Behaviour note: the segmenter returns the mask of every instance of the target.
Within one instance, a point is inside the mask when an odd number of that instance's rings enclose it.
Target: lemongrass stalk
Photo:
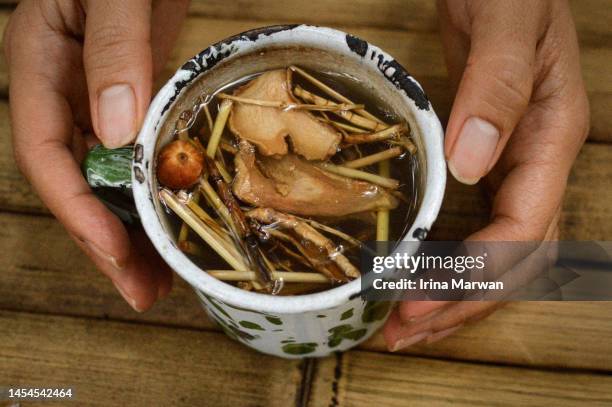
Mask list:
[[[185,204],[181,203],[177,197],[170,190],[162,189],[159,194],[164,203],[186,223],[221,257],[232,267],[237,270],[245,270],[246,266],[238,254],[231,251],[215,238],[214,232],[191,211]]]
[[[202,258],[206,258],[209,254],[199,245],[191,241],[187,240],[186,241],[180,242],[178,246],[179,246],[180,250],[187,254]]]
[[[214,162],[217,168],[221,174],[226,183],[231,183],[232,179],[231,175],[228,172],[225,168],[223,160],[223,156],[220,147],[216,152],[216,158],[217,158]],[[204,149],[201,143],[198,138],[194,138],[195,144],[203,150]],[[223,142],[219,144],[221,146]]]
[[[186,240],[188,237],[189,232],[189,228],[187,224],[183,222],[180,229],[178,239],[179,244],[182,242],[186,241]]]
[[[350,178],[364,180],[383,187],[391,189],[397,189],[399,186],[399,181],[391,178],[385,177],[356,169],[338,166],[328,163],[320,163],[316,165],[323,170]]]
[[[209,130],[212,134],[214,124],[211,113],[210,114],[210,109],[208,108],[208,104],[205,104],[204,107],[205,115],[207,122]]]
[[[189,127],[189,123],[193,115],[193,112],[189,110],[184,110],[186,111],[181,112],[175,126],[175,130],[178,139],[184,141],[189,139],[188,134]]]
[[[400,156],[402,153],[402,149],[399,147],[395,147],[373,154],[357,159],[343,163],[343,166],[346,167],[355,169],[360,168],[374,164],[383,161]]]
[[[376,240],[379,241],[388,241],[389,237],[389,227],[390,213],[388,209],[384,209],[377,212],[377,217]],[[384,177],[390,177],[390,162],[387,160],[379,163],[379,174]]]
[[[271,276],[276,280],[282,279],[284,282],[291,283],[330,283],[330,279],[322,274],[309,272],[292,272],[274,271]],[[257,281],[257,273],[250,271],[218,270],[207,270],[208,274],[223,281]]]
[[[397,140],[391,140],[390,142],[391,144],[403,146],[405,150],[407,150],[410,154],[414,155],[416,153],[417,149],[416,145],[407,137],[406,136],[402,136]]]
[[[216,192],[207,180],[201,178],[200,183],[200,189],[205,195],[208,199],[210,203],[217,212],[223,219],[227,224],[234,228],[234,224],[228,209],[224,204]]]
[[[221,141],[219,145],[220,149],[229,153],[233,155],[237,154],[238,150],[237,148],[230,144],[224,141]]]
[[[228,239],[228,234],[229,232],[220,225],[207,213],[196,203],[192,201],[188,201],[186,205],[208,226],[216,233],[218,234],[221,239],[225,239],[229,243],[232,241]]]
[[[324,83],[300,68],[293,65],[288,68],[292,71],[298,72],[302,76],[319,89],[338,101],[348,104],[354,104],[351,100],[338,92]],[[386,124],[378,118],[364,109],[357,109],[356,112],[357,113],[364,117],[378,122],[384,125]]]
[[[219,161],[215,160],[215,164],[224,181],[229,184],[232,182],[232,178],[228,171],[225,168],[223,164]]]
[[[296,109],[319,111],[345,111],[357,109],[363,107],[363,105],[351,104],[336,104],[332,105],[306,104],[293,103],[282,101],[271,101],[247,98],[221,93],[220,93],[216,96],[221,99],[234,101],[240,103],[254,105],[262,107],[268,107],[277,108],[285,110]]]
[[[399,137],[404,130],[403,125],[399,124],[394,125],[379,131],[372,133],[368,133],[350,134],[343,137],[343,142],[350,144],[360,144],[376,142],[393,139],[399,139]]]
[[[184,222],[182,222],[178,238],[179,245],[187,239],[189,234],[189,229],[188,225]],[[193,202],[197,204],[197,203],[199,199],[199,191],[196,190],[194,193],[190,202]]]
[[[232,107],[233,103],[231,100],[224,100],[221,104],[215,121],[211,132],[211,136],[208,143],[206,151],[208,158],[214,158],[219,143]]]
[[[352,111],[335,109],[337,110],[329,110],[347,121],[355,125],[366,129],[375,131],[382,130],[389,126],[364,117],[357,114]],[[294,87],[294,94],[307,102],[324,107],[335,107],[339,105],[334,102],[305,90],[299,86]]]
[[[407,204],[410,204],[410,200],[400,191],[398,190],[396,191],[391,191],[391,194],[394,196],[398,199]]]
[[[349,132],[356,133],[365,133],[369,132],[367,130],[344,123],[332,120],[330,120],[330,123],[334,126],[340,129],[342,129]]]

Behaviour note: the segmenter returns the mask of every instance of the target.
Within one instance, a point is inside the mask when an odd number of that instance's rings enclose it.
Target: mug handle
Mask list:
[[[134,150],[133,145],[114,149],[108,149],[101,145],[95,145],[88,153],[82,164],[82,170],[86,180],[94,192],[109,209],[113,212],[123,221],[131,224],[139,222],[139,217],[132,196],[132,178],[131,169]]]

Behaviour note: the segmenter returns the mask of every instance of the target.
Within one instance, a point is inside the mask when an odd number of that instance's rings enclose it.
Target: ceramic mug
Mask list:
[[[237,79],[256,73],[294,64],[313,71],[332,70],[365,79],[364,84],[374,90],[410,125],[413,140],[417,146],[420,171],[418,178],[420,201],[415,219],[402,240],[423,240],[437,216],[443,198],[446,180],[446,170],[443,149],[443,133],[440,123],[420,85],[389,55],[377,47],[349,34],[328,28],[305,25],[287,25],[255,29],[229,38],[209,47],[185,63],[158,93],[151,104],[135,144],[133,156],[116,174],[128,174],[131,166],[131,187],[136,210],[143,227],[159,253],[175,272],[192,285],[209,316],[217,322],[230,337],[261,352],[287,358],[322,357],[336,351],[344,351],[367,339],[386,321],[392,304],[388,302],[366,302],[360,297],[361,283],[358,279],[332,289],[314,294],[291,296],[275,296],[242,290],[212,277],[198,267],[178,248],[168,219],[158,197],[158,186],[155,174],[155,157],[158,150],[173,138],[175,121],[181,112],[192,107],[200,95],[212,93]],[[120,175],[114,180],[101,180],[93,176],[87,177],[94,186],[116,186],[122,183]]]

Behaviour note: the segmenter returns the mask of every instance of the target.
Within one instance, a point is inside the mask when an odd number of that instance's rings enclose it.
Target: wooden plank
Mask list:
[[[409,30],[432,31],[437,30],[438,26],[435,2],[427,0],[354,0],[350,1],[302,0],[294,0],[289,4],[282,0],[269,0],[226,2],[222,0],[196,0],[191,3],[190,14],[232,20],[280,20],[291,23],[310,23],[320,25],[339,25],[376,27],[393,30]]]
[[[612,326],[608,320],[612,310],[612,302],[517,302],[500,309],[482,321],[462,328],[451,336],[433,344],[419,344],[400,351],[402,354],[423,355],[434,357],[519,365],[576,368],[612,371]],[[361,346],[362,349],[374,351],[386,351],[386,346],[380,333]]]
[[[206,318],[189,286],[177,277],[170,297],[160,302],[149,312],[138,314],[128,307],[109,281],[94,269],[87,259],[72,242],[57,222],[50,218],[0,213],[0,246],[5,254],[0,257],[0,268],[3,272],[0,287],[0,309],[152,323],[201,329],[217,329]],[[591,369],[612,370],[612,306],[612,302],[548,303],[526,302],[510,304],[480,323],[468,326],[449,338],[431,346],[418,345],[403,352],[438,357],[541,366],[558,366]],[[387,350],[379,333],[362,347],[379,352]]]
[[[310,23],[314,24],[376,27],[391,30],[408,30],[431,31],[437,30],[438,26],[435,3],[429,0],[337,0],[333,2],[322,0],[293,0],[290,7],[284,0],[245,0],[229,2],[221,0],[191,0],[189,15],[232,20],[279,20],[292,23]],[[592,38],[610,35],[610,21],[612,14],[607,0],[571,0],[570,5],[580,37]],[[0,5],[10,7],[15,6],[20,0],[0,0]]]
[[[3,385],[47,387],[54,386],[70,386],[74,388],[77,406],[129,405],[134,406],[168,405],[263,406],[293,406],[300,381],[300,362],[279,359],[254,352],[218,333],[175,329],[113,322],[6,312],[0,312],[0,324],[3,328],[3,338],[0,350],[0,381]],[[63,402],[43,405],[67,405]]]
[[[132,310],[119,295],[110,281],[96,270],[94,266],[73,242],[58,222],[50,217],[22,216],[4,213],[0,213],[0,245],[4,254],[0,258],[0,267],[3,281],[0,285],[0,309],[23,311],[147,322],[207,329],[216,329],[216,325],[207,318],[190,286],[177,276],[173,290],[169,297],[158,302],[151,311],[139,314]]]
[[[561,372],[454,362],[357,351],[343,354],[338,366],[332,357],[319,361],[311,390],[309,407],[346,406],[356,407],[363,406],[448,406],[501,405],[540,406],[545,405],[566,406],[585,405],[602,406],[612,404],[612,376],[566,371]]]
[[[446,72],[439,40],[437,33],[427,31],[423,32],[385,29],[350,24],[349,20],[339,20],[338,24],[332,25],[360,36],[380,46],[393,55],[419,80],[430,96],[433,105],[442,121],[446,123],[452,102],[452,96],[447,85]],[[224,14],[210,13],[221,18],[191,17],[187,19],[180,38],[158,83],[163,83],[184,61],[208,45],[236,33],[258,26],[287,22],[279,13],[271,13],[266,21],[251,19],[225,19]],[[599,69],[603,66],[607,66],[612,59],[612,49],[607,44],[590,41],[584,44],[581,55],[586,85],[593,110],[599,114],[593,114],[591,140],[612,142],[612,135],[609,130],[612,126],[612,116],[606,114],[612,105],[612,71]],[[6,95],[8,83],[4,56],[0,54],[0,95]],[[222,1],[214,1],[210,3],[193,3],[196,9],[211,10],[224,9]],[[284,7],[282,12],[319,16],[320,13],[303,14],[299,8]],[[8,12],[3,10],[0,14],[0,30],[4,27],[8,18]],[[335,7],[357,10],[361,9],[342,6],[342,2],[325,2]],[[254,8],[264,10],[264,7],[254,6],[249,2],[244,2],[244,9]],[[359,0],[364,4],[375,5],[375,0]],[[281,7],[271,7],[280,11]],[[388,0],[395,3],[400,0]],[[228,11],[228,16],[235,15]],[[302,6],[307,7],[311,2]]]
[[[609,182],[612,178],[612,145],[594,144],[587,143],[583,148],[575,164],[568,180],[568,186],[564,201],[561,222],[561,238],[565,240],[610,240],[612,231],[612,189]]]

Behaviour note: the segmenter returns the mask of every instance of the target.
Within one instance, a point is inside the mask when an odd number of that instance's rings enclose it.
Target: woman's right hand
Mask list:
[[[141,232],[128,230],[93,194],[80,172],[80,164],[89,146],[101,142],[108,148],[118,147],[132,142],[143,120],[151,98],[154,75],[159,73],[177,36],[188,6],[188,0],[22,0],[11,17],[4,35],[4,47],[9,69],[10,83],[9,91],[13,145],[17,165],[49,209],[65,227],[71,236],[103,273],[109,277],[126,301],[137,311],[143,311],[170,291],[172,279],[171,271],[158,256]]]

